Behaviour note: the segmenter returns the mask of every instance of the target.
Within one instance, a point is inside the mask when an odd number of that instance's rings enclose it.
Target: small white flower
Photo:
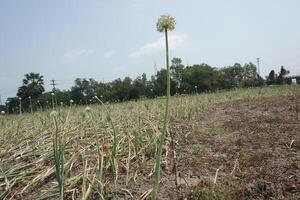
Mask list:
[[[88,105],[85,109],[86,112],[90,112],[91,110],[91,109]]]
[[[74,103],[74,102],[71,98],[70,103]]]
[[[5,115],[5,111],[1,111],[1,115]]]
[[[50,94],[53,96],[56,94],[52,93]]]
[[[57,111],[53,111],[50,113],[50,117],[54,117],[53,118],[58,116],[58,112]]]

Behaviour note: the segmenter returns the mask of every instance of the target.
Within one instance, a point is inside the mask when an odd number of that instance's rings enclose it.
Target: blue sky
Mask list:
[[[62,0],[0,0],[0,93],[3,102],[6,97],[15,95],[25,73],[32,72],[38,72],[44,75],[46,88],[50,89],[50,79],[57,79],[57,88],[64,89],[69,88],[76,77],[87,78],[94,78],[100,81],[109,81],[115,78],[127,76],[135,77],[145,72],[150,75],[155,73],[154,63],[158,69],[164,66],[164,57],[163,34],[156,32],[155,24],[160,14],[172,14],[176,19],[177,23],[176,28],[170,35],[171,57],[181,57],[184,64],[206,63],[216,67],[222,67],[238,63],[255,62],[257,57],[261,57],[261,75],[267,75],[271,69],[279,70],[280,65],[284,65],[294,74],[300,74],[300,28],[299,24],[300,14],[300,0],[194,0],[109,0],[76,0],[72,1]]]

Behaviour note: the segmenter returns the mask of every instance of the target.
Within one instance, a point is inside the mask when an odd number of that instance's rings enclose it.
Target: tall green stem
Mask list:
[[[19,101],[19,114],[22,115],[22,102],[20,98]]]
[[[152,200],[155,200],[157,196],[157,192],[159,184],[160,179],[161,163],[161,159],[163,146],[164,140],[168,130],[169,107],[170,95],[170,76],[169,57],[168,38],[168,33],[166,27],[165,29],[166,51],[166,56],[167,76],[167,92],[165,112],[164,116],[164,120],[163,131],[161,135],[160,134],[159,143],[157,149],[156,158],[156,162],[154,175],[154,179],[152,195]]]
[[[59,136],[58,130],[58,126],[56,116],[54,116],[54,118],[55,134],[53,140],[53,147],[55,164],[56,180],[57,178],[59,193],[59,200],[63,200],[64,198],[64,158],[65,142],[63,136]]]

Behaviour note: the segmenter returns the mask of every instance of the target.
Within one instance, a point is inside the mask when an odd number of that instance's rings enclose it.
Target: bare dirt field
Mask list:
[[[182,124],[178,127],[174,119],[169,126],[176,135],[177,145],[176,150],[177,156],[178,190],[175,185],[175,177],[171,167],[165,167],[159,197],[161,199],[215,199],[299,199],[300,195],[300,101],[300,95],[257,99],[233,101],[229,103],[222,103],[218,105],[214,112],[206,113],[199,113],[198,118],[199,122],[197,126],[191,128]],[[151,186],[151,179],[140,177],[139,185],[134,185],[137,193],[141,192],[144,184],[144,191]],[[172,161],[172,152],[168,160]]]

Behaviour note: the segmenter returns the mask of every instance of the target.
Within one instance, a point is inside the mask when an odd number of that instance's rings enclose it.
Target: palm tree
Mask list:
[[[28,74],[25,74],[25,78],[23,80],[23,85],[20,87],[19,88],[17,94],[18,97],[22,98],[23,103],[25,108],[29,108],[28,107],[31,100],[35,100],[45,91],[44,87],[44,83],[43,76],[38,73],[32,73],[32,72]],[[30,100],[29,98],[30,96]]]
[[[157,31],[166,33],[165,34],[166,48],[166,57],[167,77],[167,89],[166,93],[167,93],[166,103],[164,116],[164,120],[163,131],[159,138],[157,151],[156,154],[156,160],[153,185],[152,198],[154,200],[156,199],[157,193],[158,188],[160,179],[161,163],[162,149],[164,141],[166,135],[168,130],[169,111],[170,91],[170,73],[169,58],[168,37],[168,31],[172,31],[175,27],[175,20],[172,16],[168,15],[163,15],[158,19],[157,24]]]

